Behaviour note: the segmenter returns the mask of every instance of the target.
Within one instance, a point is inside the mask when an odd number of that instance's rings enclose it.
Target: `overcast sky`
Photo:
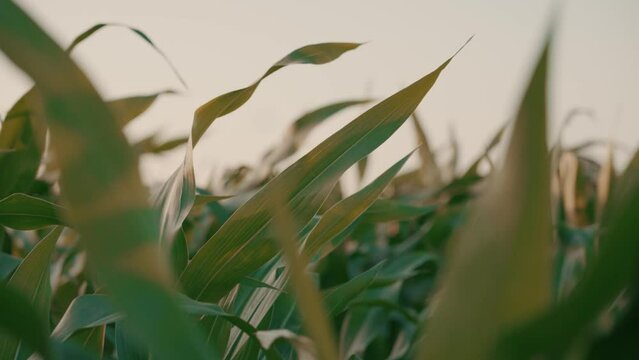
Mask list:
[[[128,130],[134,139],[158,130],[164,138],[188,134],[194,108],[213,97],[250,84],[278,59],[295,48],[312,43],[331,41],[369,42],[364,46],[328,65],[289,67],[266,80],[246,106],[229,116],[217,120],[195,151],[196,176],[201,180],[239,162],[254,164],[268,146],[278,141],[288,124],[303,112],[334,101],[366,97],[382,99],[434,69],[472,35],[476,37],[451,64],[417,110],[435,148],[443,148],[448,140],[449,128],[453,128],[462,147],[462,162],[470,161],[502,123],[512,116],[544,36],[553,1],[474,0],[424,1],[345,1],[243,1],[31,0],[18,2],[65,46],[79,33],[97,22],[121,22],[143,29],[171,59],[189,86],[185,90],[163,61],[138,39],[121,29],[103,31],[81,46],[75,55],[105,98],[148,93],[167,88],[179,89],[182,94],[163,98]],[[593,109],[595,120],[582,119],[568,129],[566,140],[573,142],[588,138],[614,139],[634,149],[639,140],[639,0],[576,0],[563,2],[551,63],[551,138],[565,115],[576,106]],[[372,156],[372,176],[415,147],[409,123]],[[4,113],[30,84],[4,57],[0,57],[0,113]],[[165,157],[144,162],[145,179],[162,180],[171,173],[183,156],[182,148]],[[307,150],[365,109],[354,109],[340,115],[316,131],[303,149]]]

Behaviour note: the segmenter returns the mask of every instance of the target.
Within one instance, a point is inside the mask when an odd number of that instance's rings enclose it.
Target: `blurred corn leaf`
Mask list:
[[[431,316],[428,320],[419,352],[420,358],[437,359],[491,359],[499,336],[509,327],[531,318],[548,306],[550,298],[551,231],[548,151],[546,145],[546,79],[549,43],[546,43],[519,108],[503,168],[490,179],[489,187],[476,202],[466,225],[452,245],[444,274],[440,281],[441,291],[436,297]]]
[[[21,262],[21,259],[4,253],[0,253],[0,282],[1,282],[8,278],[13,272]]]
[[[248,101],[262,80],[285,66],[296,64],[323,64],[335,60],[344,53],[357,48],[360,44],[350,43],[322,43],[303,47],[292,52],[269,68],[266,73],[250,86],[221,95],[200,106],[195,112],[190,136],[188,142],[184,161],[154,195],[154,204],[161,210],[160,229],[160,237],[163,242],[171,239],[186,217],[194,203],[195,193],[195,182],[192,155],[193,150],[210,125],[218,118],[234,111]]]
[[[149,109],[159,96],[166,94],[171,94],[175,92],[171,90],[166,90],[157,93],[127,97],[111,100],[107,102],[109,109],[115,118],[119,126],[123,128],[133,120]]]
[[[420,216],[434,213],[437,209],[437,205],[430,205],[418,206],[412,205],[403,201],[390,199],[378,199],[369,207],[363,215],[362,221],[375,223],[391,221],[406,220]]]
[[[636,153],[619,180],[617,185],[603,216],[599,253],[591,265],[587,267],[583,276],[569,295],[548,311],[524,325],[518,327],[502,339],[500,350],[504,357],[513,356],[532,356],[536,354],[561,353],[573,344],[577,337],[620,294],[622,290],[636,280],[639,248],[639,242],[634,235],[639,231],[637,222],[633,210],[639,205],[639,152]]]
[[[0,148],[7,151],[0,154],[0,198],[3,198],[15,192],[27,192],[33,183],[39,166],[45,141],[45,132],[42,118],[42,109],[37,100],[37,95],[34,89],[31,89],[17,101],[15,105],[10,109],[0,129]]]
[[[282,256],[290,272],[291,285],[297,301],[296,305],[302,319],[303,326],[312,341],[316,351],[317,359],[322,360],[338,359],[337,348],[329,318],[316,285],[307,272],[308,262],[306,255],[298,251],[297,227],[294,222],[295,221],[285,204],[285,195],[292,184],[282,182],[272,189],[270,208],[273,218],[273,226],[275,235],[282,250]],[[296,179],[292,178],[290,180],[293,184]]]
[[[0,4],[0,49],[19,67],[33,79],[42,98],[51,135],[51,142],[61,169],[60,185],[63,199],[68,207],[71,222],[82,237],[95,274],[107,286],[118,307],[126,310],[133,328],[148,343],[152,353],[159,358],[170,359],[182,356],[195,359],[210,358],[214,355],[206,350],[202,337],[196,329],[179,310],[168,287],[172,284],[169,267],[156,245],[158,235],[156,231],[157,218],[147,203],[146,192],[140,181],[136,162],[132,152],[112,115],[87,78],[60,47],[14,3],[3,0]],[[158,326],[158,319],[167,326]]]
[[[70,337],[69,342],[71,342],[86,350],[88,353],[95,354],[100,357],[102,356],[104,349],[106,330],[106,325],[102,325],[91,328],[84,329],[77,332],[72,336]]]
[[[36,176],[44,150],[46,127],[41,108],[35,88],[30,88],[16,103],[9,111],[0,129],[0,159],[0,199],[14,192],[28,192]],[[123,126],[146,110],[156,99],[159,95],[172,92],[164,91],[154,94],[120,99],[108,102],[109,106],[119,123]],[[75,38],[67,50],[69,54],[79,45],[101,29],[114,26],[128,28],[141,37],[168,61],[166,57],[151,41],[149,37],[140,30],[117,24],[98,24],[87,30]],[[177,76],[181,79],[178,73],[173,69]]]
[[[314,216],[343,172],[383,143],[403,124],[433,85],[443,69],[448,65],[452,57],[434,71],[373,107],[327,139],[272,180],[235,212],[195,255],[181,276],[181,282],[188,295],[196,299],[215,302],[225,295],[243,277],[256,270],[278,253],[267,235],[272,218],[267,208],[272,199],[273,191],[285,184],[289,186],[285,204],[292,212],[296,234]],[[210,267],[211,263],[218,264],[215,268]]]
[[[416,113],[412,113],[412,122],[415,129],[415,134],[418,146],[418,153],[420,157],[420,172],[422,185],[426,187],[437,186],[442,182],[442,177],[434,156],[431,151],[428,139],[419,119]]]
[[[328,311],[333,317],[344,311],[350,302],[356,300],[357,296],[365,290],[371,285],[382,268],[385,262],[380,262],[375,266],[350,280],[345,283],[324,291],[323,294],[323,300]]]
[[[41,318],[42,314],[39,309],[35,308],[28,296],[10,286],[5,285],[2,281],[0,284],[0,330],[1,342],[0,353],[2,359],[14,359],[18,342],[21,341],[25,346],[34,350],[46,358],[50,357],[48,340],[47,336],[48,332],[48,323]]]
[[[19,293],[28,300],[28,303],[36,309],[35,314],[41,314],[46,317],[42,325],[35,327],[36,330],[43,327],[48,334],[48,317],[50,306],[51,291],[49,282],[50,266],[51,257],[55,248],[55,244],[62,231],[62,227],[56,227],[35,246],[18,266],[13,274],[6,284]],[[0,359],[14,359],[17,353],[19,342],[17,338],[4,335],[0,337]],[[44,345],[40,342],[40,346]]]
[[[139,29],[124,24],[112,23],[100,23],[93,26],[86,30],[75,38],[67,49],[66,51],[70,53],[81,43],[101,30],[109,28],[124,28],[136,35],[155,50],[164,60],[168,64],[175,75],[186,88],[186,84],[185,82],[175,67],[164,53],[152,40],[146,33]]]
[[[53,225],[63,225],[65,224],[61,217],[65,210],[58,205],[39,198],[20,193],[15,193],[5,198],[0,201],[0,225],[19,230],[31,230]]]

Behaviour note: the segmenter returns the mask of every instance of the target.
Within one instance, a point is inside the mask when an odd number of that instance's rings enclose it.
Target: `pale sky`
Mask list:
[[[329,65],[290,67],[265,80],[249,103],[234,113],[216,121],[197,148],[194,160],[199,181],[239,162],[255,164],[265,149],[277,141],[289,123],[306,111],[336,101],[366,97],[382,99],[434,69],[472,35],[476,36],[450,65],[418,109],[434,148],[443,148],[448,140],[449,126],[454,128],[461,146],[461,163],[467,163],[477,154],[500,125],[513,115],[544,36],[553,1],[493,0],[395,1],[197,1],[121,0],[99,1],[80,0],[16,1],[31,14],[65,47],[80,32],[99,22],[123,22],[144,30],[173,62],[189,86],[185,91],[161,58],[137,38],[120,29],[105,30],[81,46],[75,56],[106,99],[173,88],[183,93],[164,97],[128,130],[133,139],[158,130],[164,139],[188,134],[195,107],[225,92],[249,85],[277,60],[293,49],[307,44],[330,41],[368,42]],[[617,140],[634,150],[639,140],[639,0],[564,0],[551,61],[551,140],[561,120],[574,107],[592,108],[596,120],[581,119],[568,129],[566,139],[569,143],[592,138]],[[415,147],[409,123],[373,154],[371,177]],[[29,81],[0,55],[0,113],[4,114],[29,85]],[[183,156],[183,148],[161,158],[145,159],[143,169],[145,180],[163,181],[175,168]],[[352,108],[318,128],[303,149],[307,150],[365,110]],[[629,154],[620,152],[620,162]]]

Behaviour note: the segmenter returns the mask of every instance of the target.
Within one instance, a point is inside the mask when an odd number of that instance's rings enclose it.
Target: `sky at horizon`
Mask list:
[[[617,154],[622,163],[639,143],[639,34],[639,0],[606,1],[586,0],[560,1],[459,0],[449,1],[246,1],[222,2],[185,0],[180,2],[140,1],[23,0],[18,2],[65,47],[78,34],[97,22],[116,22],[138,27],[147,33],[168,56],[189,85],[185,90],[164,62],[140,40],[121,29],[105,30],[80,46],[75,56],[106,99],[148,93],[168,88],[179,90],[181,94],[164,97],[127,130],[132,139],[157,131],[165,139],[188,134],[194,109],[215,96],[250,84],[275,61],[297,47],[316,42],[335,41],[367,42],[364,46],[327,65],[290,67],[267,79],[246,106],[214,123],[195,152],[196,173],[200,182],[237,163],[255,164],[267,148],[279,140],[289,123],[304,112],[335,101],[371,97],[379,101],[434,69],[472,35],[476,36],[446,70],[418,109],[434,149],[445,149],[452,127],[460,144],[462,165],[472,160],[499,127],[513,115],[546,32],[552,8],[561,8],[551,56],[550,103],[550,141],[554,140],[560,123],[573,108],[592,109],[593,119],[581,119],[567,129],[565,141],[575,143],[585,139],[615,140],[627,146]],[[370,178],[416,147],[409,123],[372,155]],[[0,55],[0,114],[4,114],[31,82]],[[182,148],[159,158],[146,159],[143,164],[144,179],[155,182],[167,178],[184,156]],[[307,151],[363,111],[361,107],[341,113],[315,131],[301,150]]]

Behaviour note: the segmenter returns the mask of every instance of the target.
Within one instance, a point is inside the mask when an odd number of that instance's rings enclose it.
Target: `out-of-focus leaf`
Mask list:
[[[0,129],[0,148],[7,151],[0,154],[0,199],[16,192],[28,192],[35,178],[40,162],[45,141],[45,131],[41,120],[42,110],[36,91],[32,88],[20,98],[10,110]]]
[[[0,48],[8,58],[33,79],[42,99],[51,136],[51,142],[61,169],[60,187],[63,199],[68,207],[69,219],[82,238],[95,275],[109,290],[119,308],[126,310],[132,326],[150,347],[153,355],[160,359],[173,359],[179,357],[198,359],[215,357],[214,353],[207,351],[203,338],[192,323],[179,310],[169,288],[173,284],[168,263],[157,247],[157,217],[148,204],[148,197],[139,177],[137,162],[114,118],[85,75],[61,48],[13,2],[1,1],[0,6]]]
[[[21,262],[19,258],[9,255],[5,253],[0,253],[0,282],[4,281],[5,279],[9,277]]]
[[[412,120],[415,130],[415,134],[418,146],[418,153],[420,157],[420,168],[421,178],[423,186],[428,187],[436,186],[440,184],[442,180],[440,172],[430,148],[430,146],[425,132],[416,113],[412,113]]]
[[[104,348],[106,329],[105,325],[94,327],[81,330],[72,335],[69,340],[87,350],[87,352],[98,354],[101,358]]]
[[[309,264],[305,254],[299,252],[297,237],[298,230],[291,214],[286,207],[284,199],[292,184],[296,183],[295,178],[289,178],[290,184],[282,182],[272,189],[270,208],[273,218],[273,228],[275,235],[282,250],[282,256],[286,263],[289,270],[292,287],[304,328],[312,340],[317,351],[317,359],[322,360],[337,359],[338,353],[330,322],[320,296],[319,291],[311,278],[306,271]]]
[[[537,64],[520,106],[503,168],[491,178],[490,186],[477,201],[466,225],[451,248],[444,275],[440,280],[441,289],[432,307],[432,316],[428,319],[418,357],[432,359],[489,359],[500,335],[509,327],[531,318],[545,309],[550,299],[551,261],[550,180],[546,134],[546,79],[549,43],[547,43]]]
[[[478,168],[482,160],[488,157],[489,153],[500,143],[504,133],[510,123],[510,122],[505,123],[507,124],[502,125],[492,138],[486,147],[484,151],[470,166],[462,177],[462,178],[466,178],[479,176]]]
[[[51,257],[55,248],[56,242],[62,231],[62,227],[56,227],[33,248],[16,269],[7,283],[8,286],[15,290],[28,299],[28,303],[37,309],[36,314],[41,314],[48,320],[50,306],[50,301],[51,291],[49,282],[50,266]],[[13,359],[17,352],[19,343],[17,338],[6,336],[0,336],[0,359]],[[48,321],[42,325],[47,332]]]
[[[151,39],[148,35],[139,29],[124,24],[110,23],[101,23],[93,26],[83,32],[83,33],[76,37],[67,49],[67,53],[71,53],[79,44],[97,32],[103,29],[117,27],[124,28],[132,32],[153,48],[165,61],[182,84],[186,87],[186,83],[185,82],[177,70],[164,53]]]
[[[351,301],[355,300],[357,296],[371,285],[373,281],[380,271],[384,263],[381,262],[368,270],[345,283],[330,289],[324,291],[323,296],[325,305],[329,314],[333,316],[337,315],[345,309]]]
[[[603,216],[599,253],[591,265],[587,267],[583,277],[576,285],[572,292],[556,305],[540,316],[515,329],[502,340],[500,350],[504,357],[513,356],[523,357],[561,350],[571,345],[576,338],[620,293],[623,289],[636,279],[639,248],[639,238],[633,235],[639,231],[639,223],[636,219],[636,209],[639,203],[639,152],[637,152],[619,180]]]
[[[19,341],[45,357],[49,357],[49,348],[47,335],[48,331],[48,324],[39,316],[43,316],[35,306],[31,303],[29,298],[21,292],[0,282],[0,329],[2,329],[0,341],[0,354],[2,359],[13,359],[17,345]]]
[[[399,200],[385,199],[379,199],[372,204],[372,205],[362,216],[362,221],[375,223],[380,222],[406,220],[425,215],[434,213],[438,206],[434,205],[415,206]]]
[[[297,358],[300,360],[312,360],[317,358],[315,346],[313,344],[308,338],[294,333],[287,329],[275,329],[271,330],[265,330],[256,332],[256,337],[259,341],[262,347],[269,350],[275,341],[282,339],[289,341],[297,353]]]
[[[38,170],[40,163],[45,142],[46,127],[38,95],[35,88],[31,88],[10,110],[0,130],[0,149],[5,150],[0,152],[0,199],[16,192],[28,192]],[[117,110],[115,116],[119,123],[124,124],[144,111],[151,105],[159,93],[151,96],[116,100],[113,104],[113,110]],[[67,52],[71,53],[75,47],[93,35],[96,31],[109,26],[124,26],[116,24],[97,24],[74,39]],[[139,30],[127,27],[156,49],[168,62],[166,56],[153,44],[148,36]],[[184,83],[171,64],[169,64],[180,80]]]
[[[188,251],[186,236],[183,229],[180,229],[176,235],[176,237],[172,243],[170,252],[173,269],[176,276],[179,276],[187,265],[189,256]]]
[[[171,90],[167,90],[159,92],[153,94],[128,97],[112,100],[107,102],[107,105],[113,116],[116,120],[120,128],[125,127],[128,123],[142,114],[153,104],[160,95],[175,93]]]
[[[198,194],[195,198],[194,205],[203,205],[208,203],[215,202],[223,200],[228,199],[234,196],[235,195],[211,195]]]
[[[95,294],[79,296],[73,301],[51,335],[53,337],[60,340],[64,340],[68,338],[78,330],[90,328],[107,324],[122,320],[126,317],[114,308],[109,298],[105,295],[100,295]],[[252,334],[256,331],[254,327],[239,317],[228,313],[222,309],[219,305],[207,303],[199,302],[183,296],[179,296],[179,302],[181,309],[187,313],[195,315],[214,316],[219,316],[227,320],[248,334]]]
[[[612,145],[609,144],[607,156],[603,165],[600,170],[597,181],[597,219],[601,220],[606,206],[610,197],[614,192],[615,181],[616,175],[614,166],[613,151]]]
[[[169,140],[162,142],[158,142],[155,135],[151,135],[133,144],[133,147],[138,154],[143,154],[147,153],[154,154],[158,154],[175,149],[176,148],[187,143],[188,141],[188,137],[180,137]]]
[[[366,174],[366,171],[368,166],[368,162],[369,156],[365,156],[357,162],[357,168],[359,181],[362,182]]]
[[[53,225],[64,225],[64,221],[59,216],[64,213],[64,209],[58,205],[39,198],[20,193],[16,193],[8,196],[0,201],[0,225],[19,230],[31,230]]]
[[[195,112],[190,136],[188,142],[184,161],[154,195],[154,204],[161,210],[160,227],[160,239],[167,242],[182,224],[194,203],[195,193],[195,181],[192,157],[193,149],[209,127],[218,118],[233,112],[249,100],[263,79],[282,68],[289,65],[298,64],[323,64],[335,60],[344,53],[357,48],[360,44],[350,43],[322,43],[303,47],[292,52],[269,68],[266,73],[250,86],[221,95],[200,106]]]
[[[126,329],[121,322],[117,322],[115,326],[115,341],[117,356],[117,360],[149,360],[148,350],[133,337]]]
[[[248,275],[274,256],[277,252],[267,234],[272,217],[267,208],[273,196],[273,190],[287,184],[288,196],[284,203],[291,211],[294,217],[294,224],[301,229],[315,214],[341,174],[363,157],[367,155],[389,138],[404,122],[431,88],[442,71],[450,61],[452,57],[434,71],[373,107],[327,139],[268,183],[251,199],[238,209],[206,243],[193,258],[182,275],[181,281],[187,293],[194,298],[214,302],[220,299],[244,276]],[[216,264],[216,268],[209,265]]]
[[[339,112],[349,107],[368,103],[371,100],[349,100],[335,103],[321,107],[305,114],[296,120],[289,128],[280,144],[268,152],[264,159],[267,165],[271,167],[292,155],[296,152],[312,130],[314,128],[322,122]]]

